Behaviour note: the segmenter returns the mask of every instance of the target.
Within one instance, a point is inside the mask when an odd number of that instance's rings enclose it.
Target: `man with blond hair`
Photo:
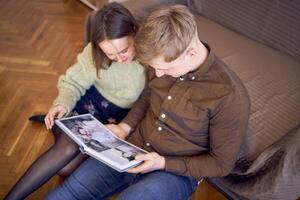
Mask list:
[[[249,99],[246,91],[241,81],[222,61],[215,56],[208,45],[200,41],[195,21],[193,16],[185,6],[176,5],[158,9],[152,12],[145,20],[136,36],[136,45],[138,59],[149,67],[149,77],[147,86],[137,103],[124,120],[119,125],[107,125],[118,137],[124,138],[149,152],[148,154],[136,156],[134,159],[144,161],[140,165],[129,170],[125,173],[119,173],[90,157],[60,188],[50,194],[49,199],[67,199],[71,197],[77,199],[103,199],[116,192],[122,191],[117,199],[179,199],[187,199],[195,190],[202,177],[215,177],[227,175],[233,169],[247,126],[249,115]]]

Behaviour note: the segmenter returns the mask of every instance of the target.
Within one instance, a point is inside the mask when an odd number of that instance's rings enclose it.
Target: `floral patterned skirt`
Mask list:
[[[74,115],[90,113],[91,114],[104,124],[111,123],[118,123],[126,116],[130,109],[125,109],[118,106],[109,101],[99,93],[99,91],[94,87],[96,86],[92,86],[91,88],[86,91],[85,95],[81,97],[81,98],[77,103],[75,107],[70,114],[70,115]]]

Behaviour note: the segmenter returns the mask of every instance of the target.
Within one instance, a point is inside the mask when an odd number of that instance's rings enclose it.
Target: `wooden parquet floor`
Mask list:
[[[53,142],[52,135],[41,125],[32,123],[27,120],[30,115],[37,113],[45,113],[48,109],[56,95],[56,84],[58,76],[66,70],[75,60],[77,54],[82,49],[83,43],[83,27],[85,15],[91,10],[78,1],[72,0],[0,0],[0,111],[0,200],[38,155],[45,151]],[[58,178],[56,177],[49,181],[46,185],[32,195],[29,199],[42,199],[58,182]]]
[[[53,100],[57,94],[56,85],[58,76],[64,72],[75,60],[77,53],[80,52],[83,46],[83,29],[84,19],[86,15],[90,10],[78,1],[72,0],[0,0],[0,199],[2,199],[7,192],[35,159],[52,145],[53,141],[52,134],[42,125],[28,121],[28,117],[33,114],[44,113],[48,110]],[[226,199],[206,183],[203,183],[193,199]],[[58,185],[60,179],[56,176],[49,181],[42,187],[31,195],[28,199],[43,199],[48,192]]]

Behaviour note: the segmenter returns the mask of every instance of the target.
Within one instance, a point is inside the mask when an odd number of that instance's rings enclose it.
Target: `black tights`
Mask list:
[[[57,173],[58,174],[64,176],[68,175],[84,160],[85,156],[80,153],[77,144],[72,141],[67,135],[61,132],[59,128],[54,127],[52,131],[54,135],[55,139],[55,144],[47,151],[43,154],[34,162],[13,187],[9,192],[4,199],[7,200],[19,200],[24,199],[30,194],[41,186]]]

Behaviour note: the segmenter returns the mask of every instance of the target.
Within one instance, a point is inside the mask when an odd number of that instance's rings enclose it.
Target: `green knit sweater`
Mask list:
[[[134,102],[137,100],[145,85],[145,81],[146,77],[144,67],[137,61],[133,61],[128,64],[123,64],[116,62],[112,62],[108,69],[100,69],[97,77],[97,71],[93,60],[91,44],[88,44],[84,49],[77,57],[77,63],[76,63],[68,69],[64,75],[60,76],[58,83],[58,89],[59,93],[53,104],[56,105],[62,105],[66,107],[69,113],[75,106],[80,97],[84,95],[87,89],[94,85],[103,96],[111,102],[123,108],[131,108]]]

